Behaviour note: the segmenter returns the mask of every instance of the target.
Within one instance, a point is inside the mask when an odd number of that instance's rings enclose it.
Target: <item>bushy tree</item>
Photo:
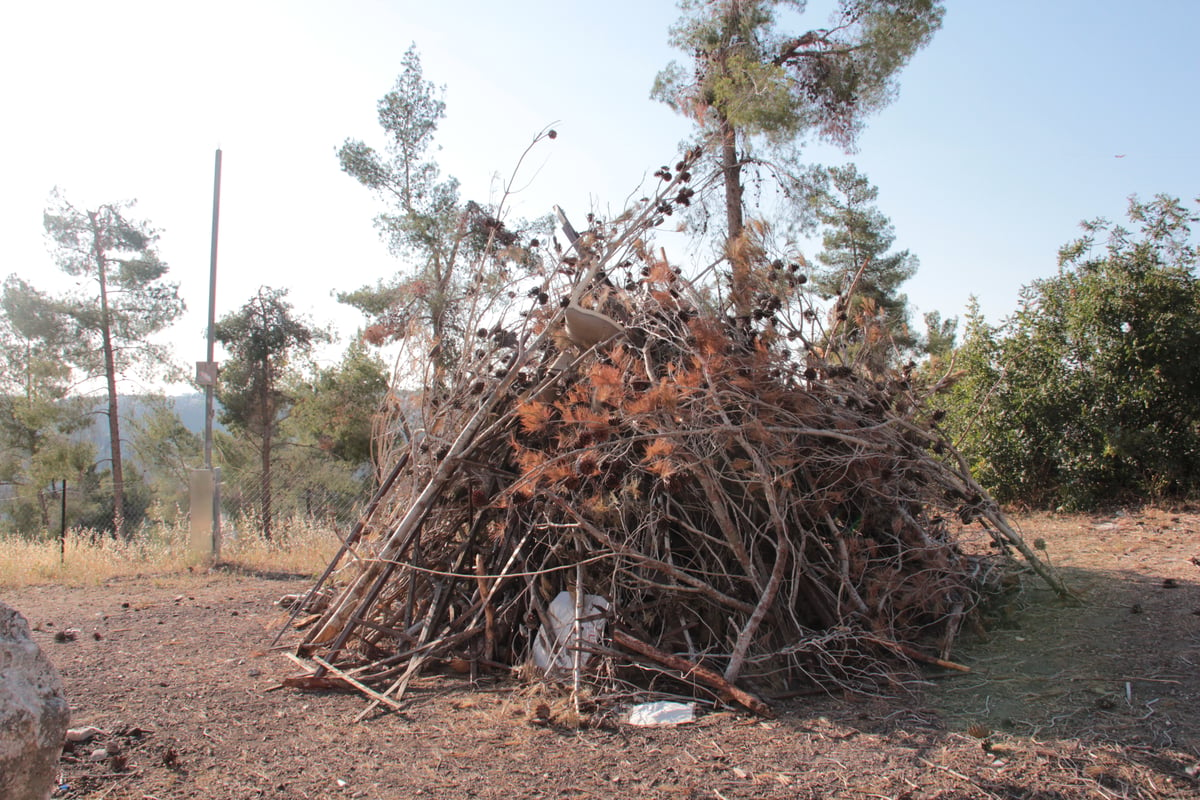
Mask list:
[[[13,528],[27,535],[46,530],[52,522],[51,495],[55,481],[69,480],[73,485],[96,460],[95,446],[71,435],[89,427],[91,404],[86,398],[71,396],[71,369],[60,357],[62,343],[54,337],[62,333],[45,319],[46,330],[23,333],[13,323],[23,315],[18,303],[28,297],[27,289],[16,278],[9,278],[0,299],[0,482],[7,499],[3,508]],[[35,327],[37,320],[28,320]]]
[[[918,266],[918,259],[908,251],[889,252],[896,238],[891,223],[875,206],[879,190],[852,164],[820,170],[819,188],[812,200],[817,221],[824,226],[823,249],[816,257],[821,266],[814,274],[814,288],[825,299],[836,299],[834,310],[836,320],[855,348],[854,358],[865,363],[869,370],[877,372],[892,362],[896,354],[913,348],[918,342],[909,329],[908,300],[899,287],[914,274]]]
[[[132,203],[101,205],[93,209],[76,208],[56,190],[44,215],[45,228],[60,270],[77,279],[77,290],[57,296],[47,294],[22,281],[11,279],[6,285],[14,327],[27,337],[39,337],[56,348],[61,360],[76,370],[75,381],[99,380],[104,384],[111,456],[112,502],[112,531],[121,533],[126,518],[124,469],[118,385],[131,370],[153,375],[171,364],[167,348],[148,339],[171,324],[185,311],[176,285],[165,280],[168,268],[156,252],[157,232],[146,223],[128,218]]]
[[[111,495],[108,490],[113,479],[110,467],[106,468],[102,462],[88,466],[78,482],[78,491],[70,490],[69,495],[78,497],[76,509],[70,510],[69,524],[73,527],[89,530],[95,533],[110,533],[114,530],[111,512]],[[152,493],[137,465],[128,464],[125,474],[125,534],[131,538],[135,529],[147,521],[153,501]]]
[[[658,77],[652,94],[696,123],[698,140],[710,144],[706,161],[718,170],[723,188],[724,243],[732,266],[730,294],[736,314],[747,317],[752,307],[750,265],[738,256],[736,244],[746,230],[746,186],[768,181],[785,200],[791,200],[794,219],[802,218],[812,191],[812,172],[801,163],[801,150],[808,136],[851,149],[868,116],[887,105],[896,94],[896,74],[928,42],[941,23],[944,7],[936,0],[839,0],[827,26],[804,29],[805,0],[685,0],[680,4],[684,15],[672,31],[672,44],[692,57],[690,65],[670,64]]]
[[[359,339],[350,344],[339,363],[316,370],[310,379],[300,381],[294,388],[295,408],[288,421],[298,441],[356,469],[370,467],[374,418],[383,402],[389,387],[388,371],[382,359],[368,350]]]
[[[296,399],[286,390],[292,380],[288,369],[294,360],[309,353],[314,344],[327,338],[327,334],[299,316],[286,298],[287,291],[261,287],[255,296],[239,309],[218,321],[214,330],[215,337],[232,356],[222,367],[217,395],[222,407],[219,417],[220,422],[253,443],[258,455],[261,523],[264,537],[270,539],[272,519],[272,454],[281,421]]]
[[[999,408],[994,396],[1000,386],[1003,373],[999,329],[986,321],[975,296],[971,296],[968,305],[962,342],[954,349],[951,358],[954,367],[953,380],[947,391],[930,399],[945,416],[945,425],[953,440],[969,461],[972,473],[983,485],[999,491],[998,474],[1013,475],[1016,466],[1012,451],[1004,446],[1010,442],[995,434],[992,415]],[[934,365],[922,376],[931,383],[948,375]]]
[[[534,240],[510,230],[501,220],[503,210],[460,199],[458,180],[442,177],[438,164],[430,155],[437,129],[446,112],[441,89],[425,79],[418,52],[412,45],[403,57],[403,69],[394,86],[378,103],[378,121],[387,139],[383,153],[360,140],[348,139],[338,151],[342,170],[373,191],[390,207],[375,219],[380,232],[403,265],[396,275],[373,286],[339,294],[338,299],[364,312],[372,320],[365,337],[374,344],[403,339],[417,344],[421,357],[434,367],[426,382],[437,394],[450,370],[460,361],[464,340],[469,337],[467,320],[478,317],[478,303],[539,263]],[[553,139],[553,130],[542,136]]]
[[[297,378],[290,391],[296,402],[284,425],[290,443],[289,456],[302,463],[297,472],[301,479],[291,488],[295,495],[290,501],[296,511],[307,516],[340,517],[349,522],[347,514],[358,506],[358,500],[371,493],[375,479],[373,448],[377,419],[389,390],[389,374],[383,361],[357,338],[349,346],[338,363],[314,370],[311,374]]]
[[[1061,249],[1058,274],[1025,287],[1018,312],[997,332],[972,316],[959,361],[969,381],[958,388],[961,406],[955,415],[982,480],[1003,500],[1041,506],[1090,507],[1108,502],[1190,496],[1200,487],[1200,331],[1200,285],[1195,274],[1197,251],[1190,238],[1190,223],[1196,221],[1178,200],[1160,195],[1150,202],[1131,200],[1128,214],[1135,231],[1100,220],[1084,223],[1084,236]]]
[[[195,465],[203,462],[203,442],[199,435],[188,429],[167,397],[159,395],[148,395],[137,398],[140,412],[130,420],[132,431],[131,441],[134,457],[144,472],[144,479],[164,519],[173,520],[176,508],[187,508],[190,474]]]
[[[919,343],[919,348],[922,353],[939,362],[950,356],[956,347],[958,323],[958,317],[943,319],[939,311],[931,311],[924,314],[925,333]]]

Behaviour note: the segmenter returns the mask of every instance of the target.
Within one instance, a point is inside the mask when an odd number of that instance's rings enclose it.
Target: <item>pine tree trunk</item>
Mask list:
[[[111,456],[111,468],[113,483],[113,538],[125,535],[125,514],[123,470],[121,447],[115,357],[112,333],[112,324],[108,300],[107,273],[107,261],[104,255],[104,245],[101,239],[100,224],[95,212],[89,212],[93,237],[93,250],[96,260],[101,316],[102,349],[108,398],[107,409]]]
[[[741,181],[741,162],[737,146],[737,131],[730,122],[722,117],[720,124],[721,140],[721,168],[724,182],[727,225],[726,249],[731,268],[731,296],[736,316],[749,319],[752,310],[749,286],[749,262],[736,253],[736,243],[743,236],[744,228],[743,187]]]
[[[270,541],[272,534],[272,501],[271,468],[272,443],[274,430],[275,410],[273,399],[273,366],[268,355],[262,360],[261,402],[262,428],[262,443],[260,451],[261,461],[261,522],[264,539]]]

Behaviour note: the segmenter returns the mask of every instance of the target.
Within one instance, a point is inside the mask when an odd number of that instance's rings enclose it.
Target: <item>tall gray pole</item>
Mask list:
[[[222,150],[218,148],[215,155],[215,163],[211,247],[206,361],[211,366],[214,359],[214,339],[218,238],[220,193]],[[207,470],[212,470],[213,417],[214,413],[214,385],[211,381],[205,387],[205,424],[204,447],[204,465]]]

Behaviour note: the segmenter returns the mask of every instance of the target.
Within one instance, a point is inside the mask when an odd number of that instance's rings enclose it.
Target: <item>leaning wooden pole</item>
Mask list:
[[[1050,566],[1039,558],[999,511],[999,505],[983,487],[974,479],[964,456],[951,443],[943,441],[943,446],[954,458],[959,468],[958,477],[969,488],[981,498],[985,507],[979,515],[992,526],[993,536],[1002,543],[1013,547],[1024,557],[1034,571],[1064,600],[1078,600],[1077,596],[1053,570]],[[910,423],[909,426],[914,432],[925,433]]]
[[[388,475],[376,491],[348,536],[344,539],[337,552],[313,586],[304,596],[304,601],[296,604],[286,623],[282,626],[272,642],[272,646],[276,645],[283,634],[305,607],[307,600],[315,596],[321,589],[340,563],[345,554],[351,549],[366,530],[380,503],[390,492],[395,481],[402,472],[409,459],[409,453],[405,452],[397,461]]]

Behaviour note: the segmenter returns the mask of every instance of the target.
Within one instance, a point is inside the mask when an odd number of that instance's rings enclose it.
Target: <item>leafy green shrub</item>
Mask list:
[[[1018,312],[998,329],[987,325],[974,307],[956,363],[964,374],[947,399],[951,427],[980,479],[1001,501],[1039,507],[1089,508],[1114,502],[1174,499],[1195,495],[1200,487],[1200,288],[1194,271],[1198,252],[1190,242],[1190,217],[1178,200],[1159,195],[1149,203],[1130,201],[1129,217],[1138,227],[1137,233],[1101,220],[1084,223],[1085,236],[1061,249],[1059,274],[1024,288]]]

